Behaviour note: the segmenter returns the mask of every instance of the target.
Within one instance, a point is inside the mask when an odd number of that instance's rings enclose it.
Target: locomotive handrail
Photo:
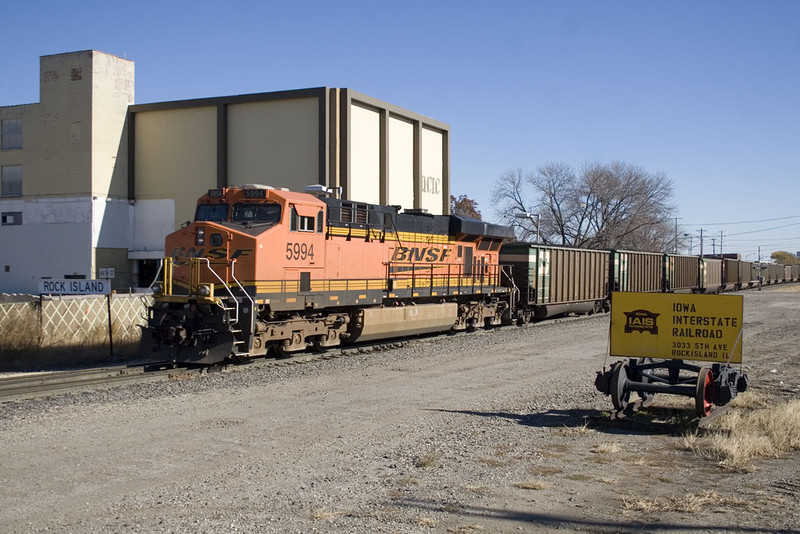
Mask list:
[[[238,324],[239,318],[239,307],[238,302],[236,298],[228,285],[211,266],[210,259],[205,257],[195,258],[198,264],[204,261],[209,271],[214,275],[230,296],[233,301],[235,305],[235,318],[234,322]],[[239,287],[243,289],[241,284],[232,276],[239,286]],[[232,266],[234,261],[236,260],[232,260]],[[245,295],[249,296],[245,291]]]
[[[254,301],[252,297],[245,289],[236,277],[235,274],[235,267],[236,259],[231,259],[231,277],[236,283],[242,292],[251,303],[250,310],[251,308],[251,323],[250,328],[252,332],[253,329],[254,324],[252,324],[255,319],[255,305]],[[234,301],[237,302],[237,323],[238,321],[238,303],[234,296]],[[228,292],[233,296],[228,288]]]

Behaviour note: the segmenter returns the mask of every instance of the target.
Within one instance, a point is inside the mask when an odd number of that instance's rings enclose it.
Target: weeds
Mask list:
[[[793,400],[777,406],[761,408],[745,412],[734,412],[726,414],[711,425],[711,431],[707,435],[687,434],[684,438],[685,447],[701,457],[718,462],[723,469],[741,472],[749,472],[753,470],[750,463],[754,458],[765,457],[775,458],[783,453],[794,450],[800,450],[800,400]],[[745,399],[743,403],[753,403]]]
[[[709,490],[703,492],[681,496],[671,496],[664,498],[649,499],[651,498],[628,497],[623,499],[624,510],[631,512],[658,513],[672,512],[683,513],[697,513],[709,508],[730,507],[738,507],[747,506],[746,502],[740,499],[724,497],[713,491]]]
[[[552,488],[552,485],[546,482],[540,481],[530,481],[532,482],[514,483],[513,486],[520,489],[531,490],[543,490]]]
[[[442,453],[435,452],[418,456],[415,460],[415,466],[418,468],[426,468],[426,469],[434,467],[438,465],[442,457]]]

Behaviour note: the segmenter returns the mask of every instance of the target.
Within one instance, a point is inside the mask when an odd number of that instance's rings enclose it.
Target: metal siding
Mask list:
[[[444,172],[443,136],[441,132],[422,127],[421,132],[421,168],[422,176],[420,176],[420,207],[436,214],[442,213]]]
[[[730,259],[724,259],[723,284],[727,285],[739,283],[739,261]]]
[[[390,117],[389,122],[389,174],[387,178],[388,205],[399,205],[405,208],[412,208],[414,204],[414,128],[413,124],[395,117]]]
[[[347,197],[351,200],[380,204],[380,145],[381,141],[380,128],[380,114],[376,111],[355,105],[351,105],[350,146],[349,154],[350,160],[350,190]]]
[[[701,287],[708,289],[719,288],[722,284],[722,260],[718,259],[702,259],[702,268],[703,278],[701,281]]]
[[[602,251],[575,249],[549,248],[545,249],[540,247],[541,252],[550,256],[549,269],[549,291],[546,303],[555,304],[605,299],[608,273],[608,252]]]
[[[227,124],[228,184],[235,185],[258,183],[279,187],[286,187],[294,191],[302,191],[307,186],[319,182],[319,130],[325,126],[319,124],[319,98],[301,98],[234,104],[227,105]]]
[[[180,109],[136,113],[135,139],[136,199],[175,199],[175,229],[183,222],[194,218],[196,200],[210,189],[216,187],[216,143],[217,111],[215,107]]]
[[[698,287],[699,265],[699,258],[694,256],[686,256],[668,255],[668,269],[669,289],[672,291],[694,289]]]

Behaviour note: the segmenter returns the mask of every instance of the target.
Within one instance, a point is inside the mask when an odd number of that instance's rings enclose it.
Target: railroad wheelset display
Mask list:
[[[680,360],[653,360],[649,358],[632,359],[615,362],[608,371],[599,372],[594,385],[601,392],[610,396],[615,410],[619,414],[635,404],[634,408],[645,407],[652,403],[655,394],[660,393],[686,396],[695,399],[695,414],[701,418],[710,415],[714,405],[723,406],[732,400],[738,393],[746,390],[748,385],[747,374],[728,365],[716,363],[709,367],[703,367]],[[641,400],[637,403],[630,403],[631,392],[636,392]]]

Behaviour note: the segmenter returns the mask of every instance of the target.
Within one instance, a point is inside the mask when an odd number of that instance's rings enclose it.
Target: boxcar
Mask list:
[[[723,259],[722,284],[721,290],[728,291],[739,288],[741,287],[740,268],[740,261],[735,259]]]
[[[749,261],[740,261],[738,267],[739,274],[738,272],[739,279],[737,289],[753,287],[758,284],[758,273],[754,266],[754,263]]]
[[[570,312],[585,313],[601,310],[604,305],[608,290],[608,251],[577,249],[525,243],[507,243],[502,246],[500,252],[500,264],[511,266],[514,283],[519,290],[519,307],[524,320],[539,319]]]
[[[664,290],[668,292],[692,292],[697,291],[700,287],[699,275],[700,273],[700,258],[696,256],[675,255],[669,254],[665,256],[665,285]]]
[[[700,272],[699,288],[702,292],[709,293],[718,293],[722,285],[722,271],[723,261],[719,259],[704,258],[700,260]]]
[[[610,266],[609,278],[613,291],[636,292],[663,292],[664,258],[663,253],[644,252],[617,250],[612,250],[610,256]]]

